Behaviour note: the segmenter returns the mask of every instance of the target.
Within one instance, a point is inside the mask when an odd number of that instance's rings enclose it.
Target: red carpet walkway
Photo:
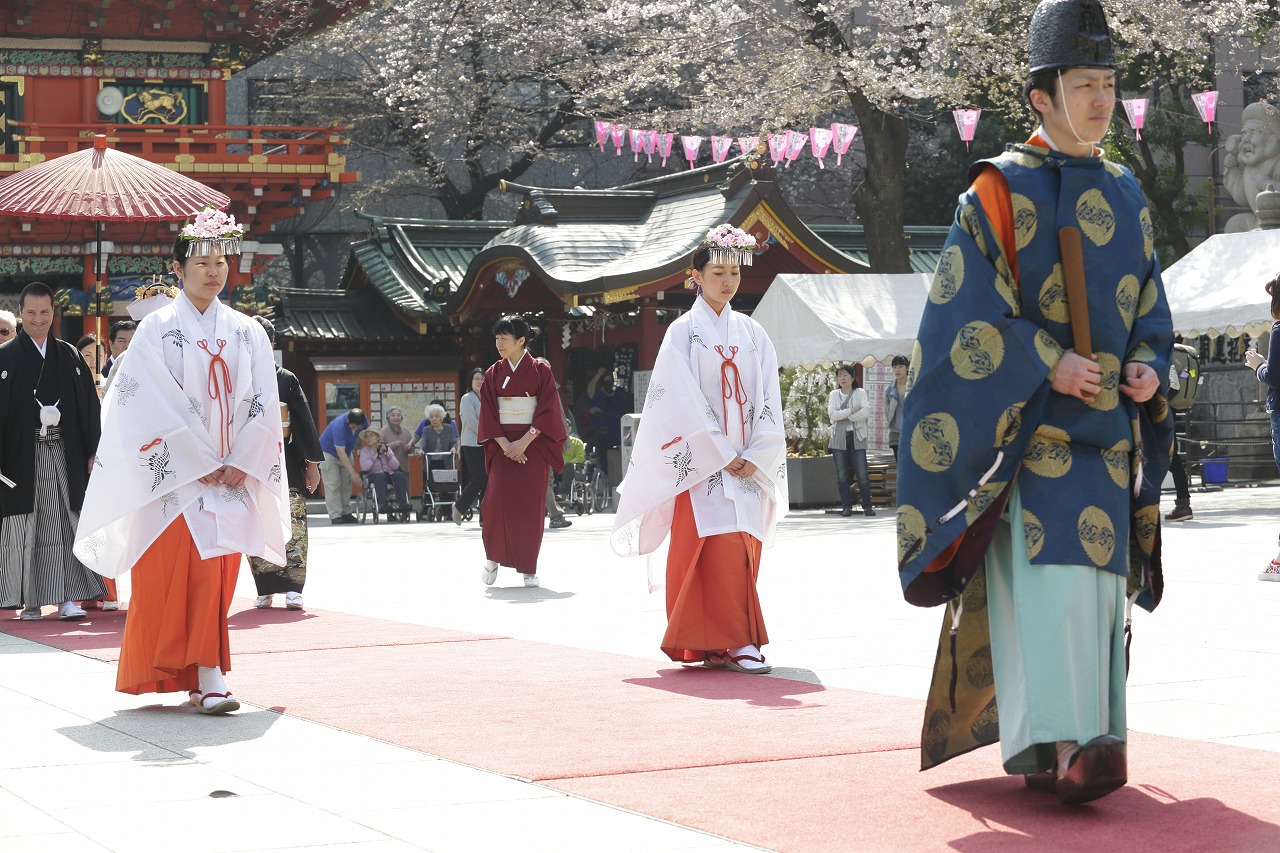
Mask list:
[[[1280,803],[1268,784],[1280,776],[1280,754],[1135,733],[1130,744],[1130,787],[1090,806],[1065,809],[1053,797],[1024,790],[1020,780],[1002,776],[996,748],[977,751],[924,774],[917,771],[921,702],[788,680],[700,670],[613,655],[326,612],[242,609],[232,614],[233,686],[240,697],[261,706],[757,845],[785,851],[948,850],[971,851],[1040,850],[1280,851]],[[5,621],[0,631],[110,661],[117,656],[124,613],[107,613],[81,623]]]

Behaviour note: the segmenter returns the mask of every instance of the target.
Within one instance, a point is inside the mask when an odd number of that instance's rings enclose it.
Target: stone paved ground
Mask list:
[[[262,709],[248,708],[213,730],[202,717],[177,711],[137,711],[156,699],[113,693],[114,668],[107,664],[0,634],[0,718],[6,721],[0,754],[0,849],[7,851],[314,850],[372,853],[414,850],[743,850],[726,840]],[[488,589],[477,579],[482,552],[475,523],[330,527],[315,504],[307,604],[317,608],[661,660],[657,647],[664,623],[662,599],[646,594],[645,562],[616,559],[606,546],[611,515],[574,518],[574,527],[545,535],[538,590],[525,589],[509,569]],[[1280,584],[1256,581],[1280,533],[1280,488],[1266,485],[1193,495],[1195,520],[1165,527],[1167,596],[1156,614],[1136,613],[1128,715],[1134,730],[1280,751],[1280,652],[1274,637],[1280,621]],[[777,547],[765,553],[760,589],[772,643],[766,650],[778,677],[923,699],[941,613],[903,604],[894,570],[893,516],[845,519],[815,511],[794,512],[780,527]],[[254,595],[246,568],[238,594]],[[237,797],[210,797],[213,791],[233,791]]]

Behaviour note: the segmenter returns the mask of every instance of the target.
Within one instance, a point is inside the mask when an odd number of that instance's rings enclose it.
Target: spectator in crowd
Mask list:
[[[5,310],[0,310],[0,345],[8,342],[13,339],[17,329],[17,319],[13,312]]]
[[[291,521],[291,536],[285,547],[285,566],[279,566],[257,555],[249,560],[257,592],[254,607],[271,608],[274,593],[284,593],[287,610],[303,610],[302,592],[305,586],[309,540],[307,522],[307,495],[316,491],[320,481],[320,463],[323,457],[318,434],[307,399],[296,376],[278,365],[276,375],[283,429],[286,478],[288,483]],[[275,326],[266,317],[256,316],[256,320],[266,333],[271,347],[275,346]]]
[[[369,423],[363,411],[357,407],[333,419],[321,434],[320,445],[324,456],[320,468],[325,494],[326,509],[332,524],[352,524],[358,521],[353,513],[352,488],[360,488],[360,480],[352,456],[358,443],[357,434],[368,427]]]
[[[578,467],[585,464],[585,443],[573,432],[571,419],[566,418],[565,423],[568,434],[563,453],[565,466],[559,478],[559,495],[563,498],[568,496],[570,488]]]
[[[431,420],[426,414],[426,410],[433,406],[438,406],[443,414],[442,422],[452,433],[456,440],[459,436],[459,431],[444,405],[441,399],[432,399],[424,409],[424,416],[415,430],[414,439],[410,446],[411,450],[419,447],[423,439],[423,435]]]
[[[907,392],[907,377],[909,366],[908,357],[896,354],[891,361],[891,365],[894,381],[885,388],[884,398],[886,423],[889,431],[888,440],[896,461],[898,456],[902,415],[902,405]]]
[[[1257,377],[1267,388],[1266,409],[1269,414],[1273,452],[1276,465],[1280,471],[1280,275],[1265,284],[1265,290],[1271,300],[1270,311],[1273,321],[1268,344],[1268,355],[1265,359],[1253,347],[1245,352],[1245,361],[1249,368],[1255,371]],[[1280,551],[1257,576],[1260,581],[1280,581]],[[1271,361],[1276,361],[1276,367],[1272,366]]]
[[[381,440],[395,456],[399,463],[399,470],[407,475],[409,454],[413,441],[413,436],[408,429],[403,426],[404,415],[402,409],[398,406],[393,406],[386,411],[385,418],[386,423],[381,432]]]
[[[401,469],[399,460],[383,441],[380,431],[366,428],[360,435],[362,443],[358,452],[359,471],[368,476],[373,488],[380,511],[388,511],[394,515],[403,515],[407,513],[408,504],[408,473]],[[395,500],[390,502],[388,491],[389,484],[394,484]]]
[[[99,385],[107,359],[105,351],[96,334],[91,333],[82,336],[77,342],[76,347],[83,357],[85,364],[89,367],[96,384]]]
[[[613,376],[602,366],[588,383],[587,392],[590,402],[588,413],[590,426],[601,472],[609,473],[608,450],[619,446],[621,438],[621,418],[630,408],[629,395],[621,394],[615,387]]]
[[[111,324],[109,331],[109,341],[110,349],[107,361],[102,371],[102,377],[108,376],[115,363],[127,349],[136,330],[137,324],[134,320],[120,320]]]
[[[829,395],[828,412],[831,422],[829,445],[835,464],[838,490],[842,501],[842,517],[853,516],[850,467],[856,476],[864,516],[876,515],[872,505],[867,457],[868,436],[867,422],[870,416],[869,397],[854,375],[854,368],[841,364],[835,371],[837,386]]]
[[[467,480],[452,508],[452,517],[456,524],[461,524],[463,517],[481,497],[487,484],[484,450],[479,443],[477,435],[481,404],[480,396],[485,374],[483,369],[477,368],[472,371],[469,391],[463,396],[460,405],[460,420],[461,424],[460,447]]]

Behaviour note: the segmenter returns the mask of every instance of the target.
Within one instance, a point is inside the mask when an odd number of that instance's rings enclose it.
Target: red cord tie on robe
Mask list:
[[[215,340],[219,348],[218,353],[210,352],[207,340],[198,340],[198,346],[211,356],[211,360],[208,371],[208,393],[210,398],[219,404],[219,438],[222,458],[226,458],[231,440],[231,417],[228,408],[233,387],[228,366],[221,354],[225,350],[226,342],[223,338]]]
[[[726,433],[728,429],[727,401],[732,400],[737,404],[739,411],[739,422],[741,429],[743,446],[747,443],[744,405],[749,401],[740,377],[740,373],[734,359],[739,348],[731,345],[727,356],[722,345],[716,345],[715,349],[722,358],[721,374],[722,394],[722,413],[724,418]]]

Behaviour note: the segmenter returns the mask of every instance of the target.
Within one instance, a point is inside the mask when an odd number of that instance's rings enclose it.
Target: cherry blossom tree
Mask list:
[[[936,128],[938,110],[977,104],[998,112],[1012,134],[1030,130],[1032,117],[1022,104],[1026,35],[1032,4],[1021,0],[533,0],[504,4],[473,0],[376,0],[370,12],[332,30],[312,49],[315,57],[346,56],[350,115],[333,116],[343,121],[373,129],[398,145],[416,178],[450,218],[478,218],[501,180],[515,181],[537,163],[592,144],[592,117],[685,133],[760,134],[840,120],[859,126],[859,175],[848,195],[866,232],[872,268],[886,272],[910,271],[904,231],[904,179],[911,128]],[[1202,72],[1207,54],[1229,68],[1236,43],[1271,43],[1268,0],[1107,0],[1106,5],[1128,79],[1183,82]]]

